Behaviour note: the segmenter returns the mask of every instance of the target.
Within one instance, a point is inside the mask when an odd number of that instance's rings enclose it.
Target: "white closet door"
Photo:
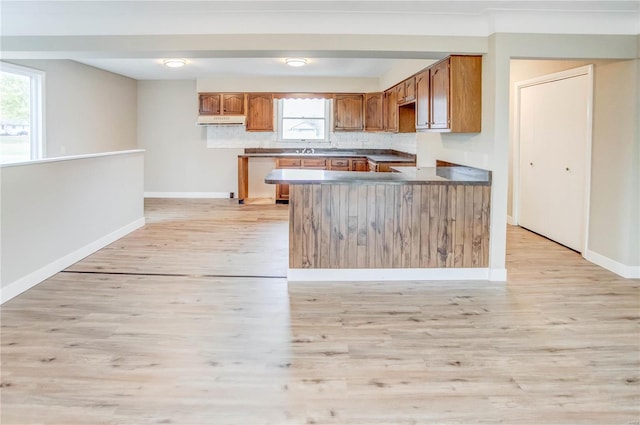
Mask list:
[[[520,152],[519,221],[520,225],[578,251],[582,251],[584,226],[585,163],[586,159],[589,85],[590,80],[587,74],[523,87],[520,91]]]

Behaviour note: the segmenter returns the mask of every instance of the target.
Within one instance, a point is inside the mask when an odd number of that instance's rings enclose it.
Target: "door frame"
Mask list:
[[[590,207],[591,172],[593,125],[593,107],[594,77],[593,73],[594,65],[588,65],[520,81],[514,84],[514,118],[512,170],[512,217],[513,225],[518,225],[519,221],[520,162],[520,146],[521,90],[524,88],[560,80],[586,75],[589,79],[587,98],[587,116],[585,164],[584,182],[583,223],[583,234],[581,250],[581,256],[585,256],[587,252],[589,233]]]

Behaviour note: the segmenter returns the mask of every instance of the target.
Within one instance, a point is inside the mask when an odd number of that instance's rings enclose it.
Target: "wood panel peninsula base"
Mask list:
[[[293,281],[418,280],[487,280],[492,278],[489,267],[489,227],[491,184],[491,172],[465,167],[437,167],[432,168],[398,167],[399,173],[369,173],[290,169],[273,170],[265,179],[266,184],[290,184],[289,217],[289,259],[288,280]]]

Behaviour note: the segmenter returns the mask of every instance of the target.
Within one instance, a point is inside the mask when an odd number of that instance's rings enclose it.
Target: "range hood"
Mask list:
[[[196,125],[203,126],[233,125],[244,125],[246,121],[246,117],[243,115],[200,115],[197,119]]]

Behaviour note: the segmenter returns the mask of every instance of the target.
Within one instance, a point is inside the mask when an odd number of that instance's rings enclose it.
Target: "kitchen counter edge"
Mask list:
[[[467,167],[397,167],[398,172],[369,172],[335,171],[304,169],[274,169],[265,178],[265,183],[270,184],[399,184],[438,184],[491,185],[491,171]]]

